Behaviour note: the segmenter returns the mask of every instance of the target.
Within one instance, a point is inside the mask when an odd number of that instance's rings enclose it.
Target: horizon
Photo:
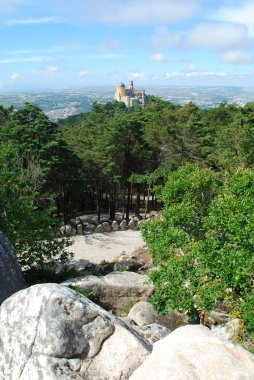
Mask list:
[[[114,0],[46,0],[42,3],[36,0],[1,0],[0,9],[0,27],[4,36],[0,43],[0,92],[50,91],[56,89],[72,90],[74,88],[109,86],[115,87],[121,80],[125,83],[133,79],[137,88],[142,88],[163,86],[248,87],[253,83],[254,41],[254,22],[251,16],[254,12],[254,3],[250,0],[178,0],[135,0],[118,1]]]
[[[107,84],[99,85],[87,85],[83,87],[61,88],[37,88],[29,90],[19,90],[11,89],[4,91],[0,88],[0,95],[4,96],[6,94],[28,94],[36,93],[59,92],[70,92],[75,91],[83,93],[92,89],[107,89],[112,91],[113,97],[117,84],[113,85]],[[141,89],[147,90],[154,89],[183,89],[194,88],[199,89],[203,88],[204,89],[223,88],[227,89],[232,88],[245,90],[254,90],[254,85],[246,85],[242,86],[238,85],[191,85],[193,84],[185,85],[173,85],[169,84],[165,85],[159,85],[154,84]],[[142,87],[142,86],[134,86],[135,88]],[[149,93],[145,95],[154,95]]]

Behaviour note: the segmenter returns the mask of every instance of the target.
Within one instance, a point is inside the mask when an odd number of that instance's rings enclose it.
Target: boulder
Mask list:
[[[139,274],[132,272],[122,272],[114,271],[104,276],[94,276],[90,275],[76,278],[65,281],[63,285],[73,287],[77,286],[93,294],[97,299],[99,304],[108,309],[118,313],[123,313],[127,314],[131,307],[140,300],[147,300],[154,290],[154,286],[148,283],[148,276]]]
[[[128,314],[128,318],[135,322],[137,325],[142,326],[150,325],[156,323],[173,330],[180,326],[186,325],[188,323],[188,319],[186,315],[180,313],[174,312],[169,313],[166,315],[162,315],[158,314],[151,303],[144,301],[142,301],[135,304],[131,309]]]
[[[248,380],[253,379],[254,369],[254,356],[241,347],[220,339],[212,334],[208,328],[198,325],[189,325],[177,329],[163,339],[154,344],[152,353],[137,370],[135,370],[129,380],[139,380],[143,379],[150,380],[160,379],[181,380],[185,379],[192,380],[197,380],[201,379],[210,380],[220,379],[227,380]]]
[[[152,344],[161,339],[162,339],[171,333],[171,330],[166,327],[156,323],[154,323],[149,325],[143,326],[131,325],[138,333],[144,337]]]
[[[151,350],[151,345],[144,339],[111,314],[107,312],[67,287],[56,284],[37,285],[17,293],[4,302],[0,310],[0,378],[6,380],[46,380],[50,379],[73,380],[92,380],[97,379],[120,380],[127,380],[132,373],[144,360]]]
[[[111,232],[110,224],[107,222],[103,222],[102,224],[104,232]]]
[[[4,234],[0,232],[0,306],[3,301],[14,293],[22,289],[26,288],[26,283],[22,275],[22,273],[17,261],[16,256],[15,249],[8,239]]]
[[[120,319],[126,324],[136,331],[145,338],[152,344],[166,336],[171,333],[171,330],[166,327],[156,323],[144,326],[139,326],[134,323],[129,317],[121,317]]]
[[[126,220],[122,220],[122,222],[120,224],[120,229],[121,231],[125,231],[127,229],[127,225]]]
[[[112,223],[111,228],[112,228],[112,232],[113,230],[114,232],[119,230],[119,226],[117,221],[114,220]]]
[[[210,327],[218,325],[227,323],[230,319],[229,315],[225,313],[218,310],[212,310],[209,315],[206,315],[205,318],[205,323]]]
[[[96,227],[95,232],[98,233],[103,233],[104,231],[103,225],[101,224],[100,224]]]
[[[217,336],[227,340],[231,340],[233,341],[238,339],[242,333],[242,328],[241,324],[240,319],[236,318],[237,319],[233,319],[226,323],[215,326],[212,326],[211,331]]]

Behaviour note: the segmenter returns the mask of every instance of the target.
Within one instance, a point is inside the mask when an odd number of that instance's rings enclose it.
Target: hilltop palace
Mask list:
[[[117,87],[115,92],[114,99],[115,100],[119,102],[124,102],[126,106],[127,107],[131,107],[135,105],[139,105],[143,108],[144,108],[145,102],[145,90],[135,90],[133,85],[133,81],[129,81],[129,87],[130,88],[126,89],[124,84],[122,81]]]

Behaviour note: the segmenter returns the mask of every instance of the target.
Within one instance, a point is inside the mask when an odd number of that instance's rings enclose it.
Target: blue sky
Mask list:
[[[93,85],[114,85],[122,80],[127,83],[132,78],[136,85],[145,87],[167,85],[220,85],[253,86],[254,68],[254,0],[126,0],[0,0],[0,92],[11,91],[84,88]]]

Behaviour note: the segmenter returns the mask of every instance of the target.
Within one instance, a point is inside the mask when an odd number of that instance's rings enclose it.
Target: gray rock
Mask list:
[[[172,331],[173,330],[180,326],[182,326],[188,323],[188,318],[183,314],[175,312],[168,313],[167,315],[162,315],[158,314],[151,303],[142,301],[135,304],[131,309],[127,317],[134,321],[137,325],[141,326],[145,326],[150,325],[156,323],[168,328]]]
[[[127,225],[126,220],[122,220],[122,222],[120,224],[120,229],[121,231],[125,231],[127,229]]]
[[[22,289],[26,288],[26,283],[22,275],[22,273],[17,261],[14,247],[3,233],[0,232],[0,306],[3,301],[14,293]]]
[[[96,226],[94,224],[88,223],[85,227],[84,231],[87,232],[88,232],[92,233],[96,228]]]
[[[128,317],[121,317],[120,319],[128,326],[135,330],[152,344],[153,344],[157,341],[164,338],[166,336],[172,332],[171,330],[166,327],[159,324],[155,323],[148,325],[140,326],[136,324]]]
[[[223,312],[216,310],[212,310],[210,314],[205,317],[205,323],[211,327],[216,325],[228,323],[230,319],[229,315]]]
[[[145,219],[143,219],[139,221],[137,225],[137,226],[139,229],[142,225],[143,224],[147,222],[147,220]]]
[[[68,235],[73,235],[73,230],[72,226],[68,225],[66,225],[65,228],[65,233]]]
[[[82,224],[78,224],[77,227],[77,234],[79,235],[83,235],[83,225]]]
[[[143,266],[137,260],[133,259],[129,259],[127,260],[123,260],[119,261],[114,264],[114,271],[122,271],[120,270],[127,271],[137,271]]]
[[[226,340],[237,340],[237,338],[239,338],[242,332],[242,329],[241,324],[239,319],[233,319],[228,322],[224,324],[221,324],[216,326],[212,326],[211,331],[217,336]]]
[[[61,226],[60,229],[61,236],[62,235],[66,234],[65,233],[65,226]]]
[[[138,228],[137,227],[138,221],[137,221],[133,218],[132,218],[129,223],[129,228],[134,230]]]
[[[102,225],[105,233],[106,232],[111,232],[110,224],[107,222],[106,222],[102,223]]]
[[[103,225],[101,224],[100,224],[96,227],[95,232],[98,233],[103,233],[104,231]]]
[[[109,309],[119,312],[124,312],[127,314],[131,307],[137,302],[141,300],[147,300],[154,290],[154,286],[148,283],[148,276],[139,274],[132,272],[119,272],[115,271],[100,277],[90,275],[68,280],[68,281],[63,282],[64,285],[72,287],[77,286],[94,294],[98,300],[98,303]]]
[[[139,334],[143,336],[152,344],[170,334],[172,331],[166,327],[156,323],[151,324],[146,326],[139,326],[131,325]]]
[[[177,329],[163,339],[155,343],[153,349],[152,353],[137,370],[135,370],[129,380],[139,380],[143,379],[150,380],[160,379],[181,380],[185,379],[192,380],[204,379],[209,380],[221,379],[226,380],[249,380],[253,379],[254,369],[254,356],[239,346],[234,345],[228,341],[224,341],[213,335],[207,327],[196,325],[189,325]]]
[[[4,302],[0,309],[0,378],[6,380],[47,380],[51,379],[76,380],[84,379],[89,380],[99,379],[120,380],[127,380],[135,369],[142,363],[151,350],[151,345],[133,330],[129,328],[115,317],[72,290],[57,284],[37,285],[17,293]]]
[[[119,230],[119,226],[117,221],[114,220],[112,223],[111,227],[112,229],[112,231],[118,231]]]
[[[64,225],[66,226],[62,226],[60,229],[60,233],[63,235],[67,234],[68,235],[75,235],[76,233],[76,229],[74,228],[70,225]]]
[[[98,234],[102,234],[104,231],[103,225],[102,224],[98,224],[98,225],[95,230],[95,232],[100,233]]]
[[[146,216],[147,219],[156,218],[158,217],[158,213],[155,211],[150,211]]]

